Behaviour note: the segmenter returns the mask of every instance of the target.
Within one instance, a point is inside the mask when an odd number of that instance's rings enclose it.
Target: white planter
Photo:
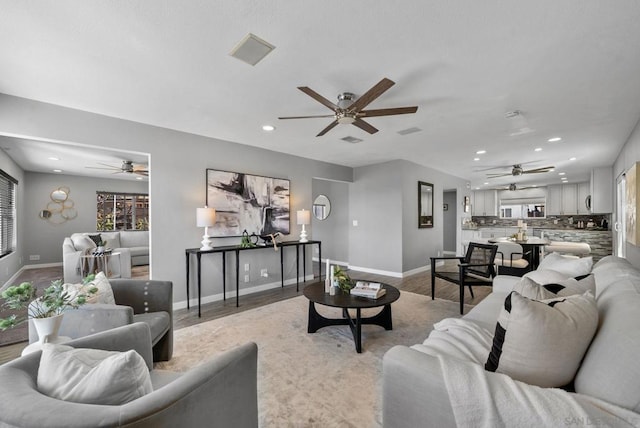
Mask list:
[[[60,314],[52,317],[42,318],[32,318],[35,327],[38,334],[40,344],[45,343],[57,343],[61,340],[58,335],[61,324],[64,314]]]

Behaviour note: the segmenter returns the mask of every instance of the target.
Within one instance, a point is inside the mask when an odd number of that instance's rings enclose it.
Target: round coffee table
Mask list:
[[[357,296],[352,296],[341,291],[332,296],[324,291],[324,282],[318,282],[304,288],[303,293],[309,300],[308,325],[308,333],[314,333],[321,328],[334,325],[348,325],[352,332],[357,353],[361,353],[362,349],[361,336],[361,326],[365,324],[372,324],[381,326],[388,330],[392,330],[392,319],[391,304],[400,298],[400,291],[391,285],[380,283],[386,290],[386,294],[376,300]],[[333,307],[342,308],[343,318],[327,318],[319,314],[315,308],[315,304]],[[371,308],[384,307],[379,313],[372,317],[362,318],[361,309]],[[355,319],[349,313],[348,309],[355,309],[356,313]]]

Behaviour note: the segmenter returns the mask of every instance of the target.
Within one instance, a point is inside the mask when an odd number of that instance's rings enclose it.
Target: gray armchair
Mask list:
[[[75,339],[136,322],[143,322],[149,325],[152,339],[154,361],[167,361],[171,359],[173,348],[173,309],[172,281],[121,279],[109,279],[117,305],[97,304],[86,304],[77,309],[70,309],[66,311],[59,333],[60,336],[66,336]],[[29,343],[38,342],[38,336],[31,320],[29,326]]]
[[[69,346],[117,351],[135,350],[144,358],[149,368],[154,391],[140,398],[119,406],[83,404],[58,400],[42,394],[36,388],[41,351],[32,353],[0,366],[0,427],[34,427],[39,426],[72,428],[85,427],[196,427],[211,426],[248,428],[258,426],[257,387],[257,347],[255,343],[248,343],[223,353],[185,373],[178,373],[152,369],[152,353],[149,327],[143,323],[137,323],[67,342]]]

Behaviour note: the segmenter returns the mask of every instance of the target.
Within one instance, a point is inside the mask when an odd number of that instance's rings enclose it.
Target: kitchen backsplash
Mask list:
[[[529,228],[562,229],[578,229],[579,222],[583,222],[585,229],[588,222],[593,222],[596,228],[601,227],[604,219],[607,225],[607,229],[611,230],[611,214],[605,214],[603,215],[575,215],[567,216],[561,215],[555,216],[551,216],[544,218],[528,218],[523,220]],[[500,226],[507,227],[512,226],[517,227],[518,219],[504,219],[494,216],[474,216],[470,218],[478,227],[487,226]]]

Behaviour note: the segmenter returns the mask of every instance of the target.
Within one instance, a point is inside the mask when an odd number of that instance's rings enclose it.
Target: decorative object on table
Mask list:
[[[363,281],[357,281],[354,287],[350,290],[350,294],[356,296],[368,298],[372,299],[376,299],[386,294],[386,290],[382,286],[380,283],[367,282]]]
[[[216,210],[212,208],[206,206],[203,208],[197,208],[197,227],[205,227],[205,232],[202,238],[204,239],[201,242],[202,245],[200,249],[205,251],[213,249],[211,237],[209,234],[209,227],[215,226],[216,222]]]
[[[263,245],[265,246],[270,245],[272,244],[274,248],[274,251],[278,251],[277,240],[277,238],[281,236],[282,235],[278,232],[274,233],[276,234],[261,235],[260,238],[264,241]]]
[[[207,197],[206,202],[208,206],[213,207],[218,211],[218,220],[212,231],[213,236],[240,236],[243,230],[260,235],[274,234],[278,232],[289,235],[290,229],[290,181],[286,179],[273,178],[241,173],[206,169],[206,175]]]
[[[41,210],[38,215],[42,219],[54,224],[61,224],[69,220],[76,218],[78,214],[76,209],[74,207],[74,201],[69,198],[70,189],[66,186],[62,186],[50,193],[50,200],[47,204],[45,209]]]
[[[299,242],[308,242],[307,235],[305,228],[305,225],[311,224],[311,212],[304,209],[297,211],[297,224],[302,226]]]
[[[96,248],[93,253],[94,256],[101,255],[105,254],[107,251],[106,247],[107,243],[101,237],[101,235],[98,235],[98,240],[96,240]]]
[[[243,232],[241,241],[240,246],[242,248],[251,248],[256,246],[255,242],[254,242],[250,239],[255,236],[257,241],[257,236],[254,234],[250,237],[246,229]]]
[[[4,301],[1,307],[14,311],[27,308],[27,313],[23,315],[12,314],[6,318],[0,318],[0,330],[6,330],[32,318],[39,334],[40,343],[55,341],[65,309],[72,308],[76,309],[87,302],[87,298],[99,291],[96,287],[90,286],[76,292],[71,292],[63,285],[62,280],[55,280],[44,290],[42,295],[38,298],[36,288],[29,282],[24,282],[16,286],[9,287],[0,294]],[[94,275],[90,275],[83,280],[83,284],[88,284],[94,279]]]
[[[333,276],[334,284],[337,283],[337,287],[345,293],[348,294],[353,287],[353,283],[351,279],[346,272],[341,269],[340,266],[334,266],[334,271]]]

